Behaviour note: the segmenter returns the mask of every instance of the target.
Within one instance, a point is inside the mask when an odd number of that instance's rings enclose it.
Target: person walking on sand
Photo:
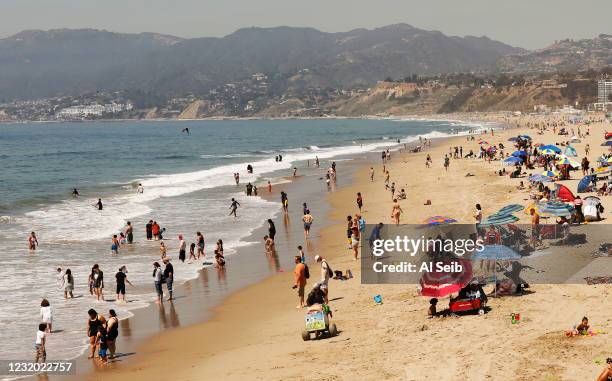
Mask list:
[[[46,326],[45,332],[50,333],[51,333],[52,329],[53,313],[53,311],[48,300],[46,299],[42,299],[41,303],[40,314],[40,322],[45,324]]]
[[[156,303],[159,304],[163,301],[163,292],[162,288],[163,272],[159,263],[158,262],[154,262],[153,267],[154,267],[153,274],[155,291],[157,296]]]
[[[229,216],[231,216],[233,215],[235,219],[237,216],[237,209],[239,205],[240,207],[240,203],[233,198],[231,200],[230,211]],[[251,195],[249,194],[247,193],[247,195]]]
[[[304,215],[302,219],[304,224],[304,235],[306,239],[309,237],[310,230],[312,223],[314,219],[312,215],[310,214],[310,210],[306,210],[306,214]]]
[[[166,300],[171,301],[173,298],[173,285],[174,273],[173,266],[170,262],[170,258],[167,257],[163,259],[164,267],[163,275],[167,288],[169,296]]]
[[[373,182],[374,180],[374,168],[372,167],[370,167],[369,174],[370,181]]]
[[[358,256],[360,237],[359,223],[357,218],[356,218],[352,220],[350,242],[351,240],[351,247],[353,251],[353,256],[354,256],[353,260],[357,260]]]
[[[118,302],[122,300],[127,303],[126,296],[126,288],[125,284],[126,282],[131,286],[133,286],[127,278],[127,270],[125,266],[121,266],[115,276],[116,280],[116,301]]]
[[[119,322],[117,315],[114,309],[109,309],[109,317],[107,321],[106,327],[107,333],[107,342],[109,355],[108,358],[110,359],[114,359],[116,352],[116,340],[118,336]]]
[[[363,200],[362,196],[360,192],[357,192],[357,195],[356,202],[360,213],[362,211],[363,201]]]
[[[202,233],[198,231],[196,234],[197,255],[197,257],[198,261],[202,255],[205,257],[205,251],[204,253],[205,246],[205,242],[204,237]]]
[[[403,211],[397,199],[393,199],[393,203],[391,216],[397,227],[397,225],[399,225],[400,220],[400,216],[403,212]]]
[[[36,250],[36,248],[39,244],[35,233],[36,232],[32,231],[28,239],[28,244],[29,250]]]
[[[295,264],[294,273],[294,282],[293,289],[297,289],[298,299],[298,305],[295,307],[298,309],[304,308],[304,295],[306,283],[307,283],[306,279],[306,275],[305,264],[302,263],[300,256],[295,256],[294,260]]]
[[[73,294],[74,286],[74,279],[73,277],[70,269],[66,269],[66,270],[63,276],[64,298],[68,300],[68,296],[70,296],[70,298],[74,298]]]
[[[328,303],[329,293],[328,286],[330,275],[332,272],[330,267],[327,262],[322,256],[316,255],[315,257],[315,261],[320,264],[321,268],[321,275],[319,283],[320,289],[324,292],[325,296],[324,295],[324,300],[326,304]]]
[[[449,155],[445,155],[444,161],[444,165],[445,171],[449,171],[448,170],[450,164],[450,160],[448,156]]]

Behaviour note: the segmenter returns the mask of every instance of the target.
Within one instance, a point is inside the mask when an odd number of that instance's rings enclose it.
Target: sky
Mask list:
[[[0,0],[0,39],[26,29],[91,28],[130,33],[155,32],[184,37],[220,37],[231,33],[239,28],[255,26],[261,27],[286,26],[312,27],[327,32],[346,31],[357,28],[373,28],[395,23],[407,23],[423,29],[440,31],[449,35],[483,35],[512,45],[529,49],[543,48],[558,40],[568,38],[591,38],[601,33],[612,34],[612,0],[352,0],[121,0]]]

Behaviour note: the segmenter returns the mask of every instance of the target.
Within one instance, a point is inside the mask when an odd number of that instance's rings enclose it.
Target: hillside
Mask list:
[[[81,92],[131,90],[148,92],[167,97],[190,93],[201,95],[215,87],[259,73],[266,73],[271,79],[271,86],[281,86],[276,91],[282,91],[286,79],[300,73],[308,72],[308,80],[303,85],[310,87],[322,86],[344,88],[359,86],[366,87],[388,76],[401,77],[413,74],[430,74],[448,72],[489,70],[504,55],[523,51],[485,37],[460,37],[446,36],[440,32],[422,30],[403,23],[370,30],[362,29],[339,33],[327,33],[309,28],[278,27],[274,28],[246,28],[221,38],[202,38],[186,39],[150,33],[126,34],[87,29],[75,30],[28,31],[0,40],[0,100],[25,99],[77,94]]]
[[[612,35],[601,34],[597,37],[592,39],[584,39],[575,41],[570,39],[559,41],[544,49],[516,54],[509,55],[501,58],[497,64],[499,70],[505,72],[521,72],[525,73],[534,72],[559,71],[572,71],[592,69],[599,69],[612,65]]]

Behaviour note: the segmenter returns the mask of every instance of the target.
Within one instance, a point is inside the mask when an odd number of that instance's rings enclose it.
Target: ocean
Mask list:
[[[54,311],[54,332],[48,342],[49,359],[67,359],[77,357],[86,347],[85,326],[87,309],[94,307],[102,312],[114,307],[120,318],[130,317],[134,310],[149,305],[154,299],[151,274],[153,261],[159,260],[159,243],[144,240],[144,226],[149,219],[157,220],[166,230],[164,237],[175,267],[175,286],[197,277],[202,268],[200,264],[184,264],[176,260],[177,234],[184,234],[188,243],[194,242],[196,230],[205,235],[209,261],[216,239],[223,239],[226,256],[236,255],[241,248],[262,243],[250,236],[269,218],[275,218],[280,213],[280,203],[274,200],[244,196],[244,185],[248,182],[255,184],[261,193],[267,192],[267,180],[275,186],[292,180],[293,167],[298,167],[298,175],[320,180],[321,190],[327,188],[321,178],[330,164],[368,153],[397,148],[406,143],[418,144],[418,137],[436,138],[480,129],[483,125],[450,121],[383,119],[324,119],[310,120],[144,121],[0,124],[0,249],[4,269],[0,281],[0,331],[3,345],[0,351],[0,359],[31,359],[41,299],[48,298]],[[96,302],[87,289],[87,278],[93,263],[98,263],[105,274],[107,302]],[[124,264],[128,270],[128,278],[136,287],[128,287],[128,303],[115,303],[114,274]],[[111,236],[123,230],[127,221],[131,221],[135,231],[135,244],[121,247],[118,255],[111,255]],[[71,268],[75,281],[75,299],[64,300],[56,270]],[[40,246],[34,253],[27,249],[27,239],[30,231],[36,231]],[[236,220],[228,216],[230,200],[233,196],[241,203]],[[232,286],[209,291],[222,296],[232,291]],[[105,208],[101,212],[93,206],[100,197]],[[236,186],[233,175],[240,172],[240,185]],[[314,166],[315,155],[320,158],[321,169]],[[247,174],[247,164],[254,166],[254,174]],[[136,192],[139,182],[145,187],[142,194]],[[72,188],[78,188],[80,196],[71,196]],[[296,210],[302,206],[290,197]],[[275,161],[275,155],[282,155],[282,162]],[[187,127],[191,134],[182,132]]]

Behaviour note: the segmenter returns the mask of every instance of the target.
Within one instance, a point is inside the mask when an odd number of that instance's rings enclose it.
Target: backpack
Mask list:
[[[305,270],[304,268],[305,278],[308,279],[310,278],[309,268],[308,265],[304,264]]]

